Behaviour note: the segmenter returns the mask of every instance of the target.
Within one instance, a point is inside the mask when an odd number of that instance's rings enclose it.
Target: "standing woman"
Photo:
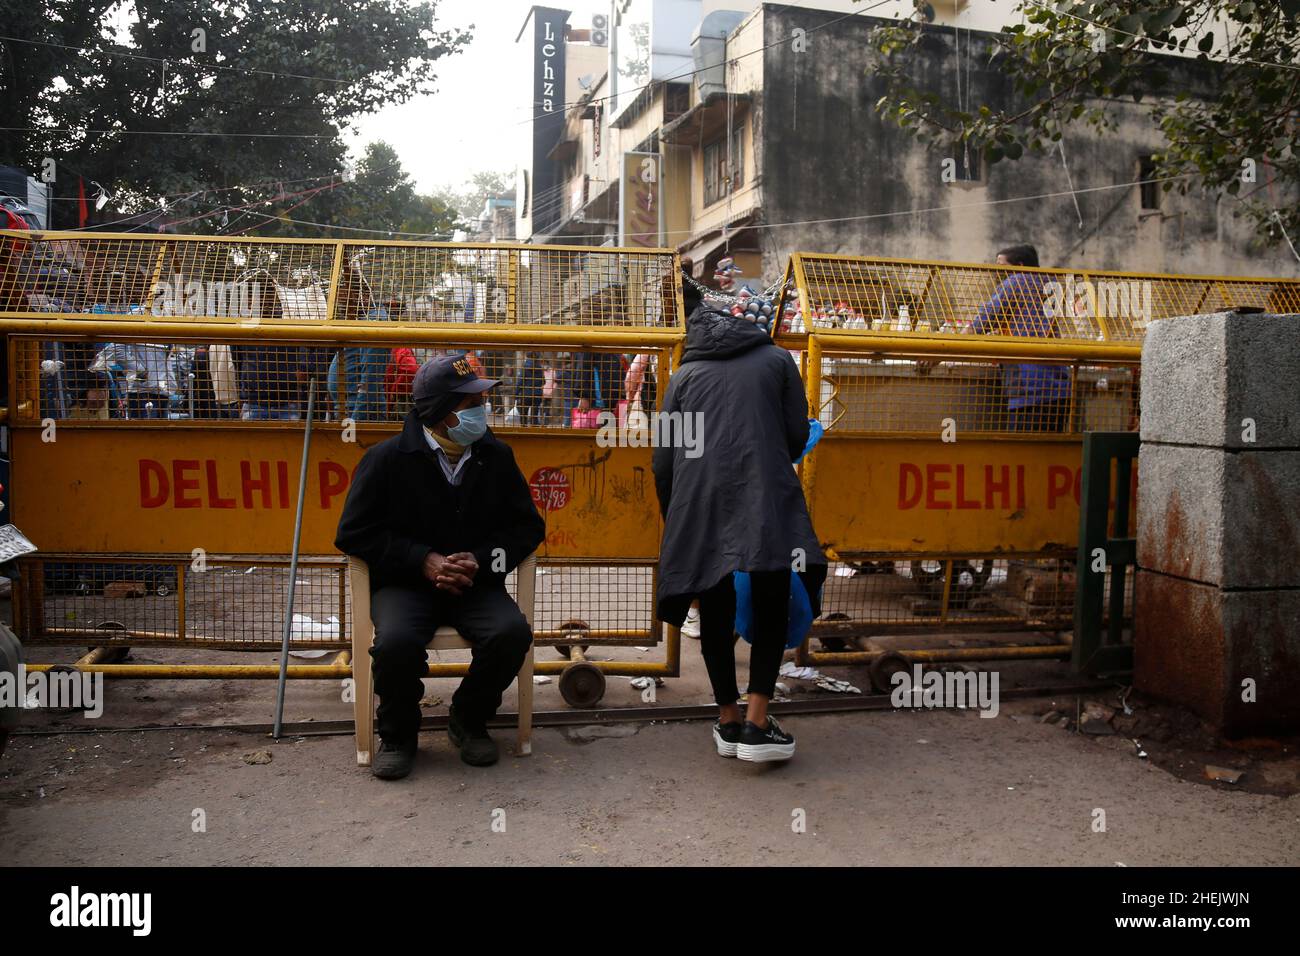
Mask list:
[[[795,741],[767,712],[786,644],[792,569],[800,573],[816,616],[827,564],[811,525],[801,487],[792,465],[802,454],[809,435],[806,398],[799,372],[789,353],[752,321],[701,305],[689,316],[682,366],[670,379],[660,411],[679,414],[696,431],[682,430],[670,447],[655,447],[652,465],[664,523],[657,604],[660,619],[680,628],[691,602],[698,597],[701,647],[720,715],[712,733],[719,754],[754,761],[785,761],[794,755]],[[753,605],[747,711],[742,717],[735,671],[736,596],[732,576],[737,570],[750,573]]]

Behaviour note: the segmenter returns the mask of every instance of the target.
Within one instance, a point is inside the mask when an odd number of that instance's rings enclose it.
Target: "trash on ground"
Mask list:
[[[1208,780],[1225,782],[1233,784],[1239,781],[1244,774],[1244,771],[1206,764],[1204,773]]]
[[[855,686],[846,681],[829,677],[823,675],[818,677],[815,681],[816,686],[824,690],[836,693],[849,693],[860,694],[861,690]]]
[[[329,617],[326,623],[316,622],[309,615],[294,614],[292,618],[291,633],[291,640],[312,641],[335,639],[339,638],[339,623],[337,617]],[[324,649],[299,649],[290,651],[290,656],[309,659],[323,657],[331,652]]]
[[[552,682],[552,677],[545,675],[533,675],[533,683],[536,685],[548,684]]]
[[[589,725],[566,728],[564,734],[570,741],[588,741],[603,738],[615,738],[632,736],[639,732],[640,725],[635,723],[619,723],[617,724],[605,724]]]
[[[1083,733],[1093,735],[1114,735],[1116,732],[1108,721],[1092,714],[1085,715],[1080,724],[1080,729]]]
[[[805,680],[815,680],[822,675],[816,668],[809,666],[798,666],[793,662],[787,661],[782,664],[779,672],[779,676]]]
[[[242,757],[244,763],[251,765],[263,765],[272,763],[272,754],[267,750],[259,750],[245,753]]]

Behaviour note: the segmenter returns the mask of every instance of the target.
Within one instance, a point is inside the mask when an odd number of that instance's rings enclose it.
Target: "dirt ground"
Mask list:
[[[270,721],[275,683],[111,681],[102,719],[38,711],[26,728],[54,733],[13,737],[0,765],[0,860],[14,865],[439,864],[779,864],[1296,865],[1300,857],[1300,740],[1216,741],[1193,716],[1151,703],[1115,685],[1087,694],[1003,700],[998,717],[984,720],[973,711],[878,711],[790,717],[783,722],[798,738],[798,755],[789,765],[750,765],[716,756],[707,721],[620,723],[535,730],[533,757],[511,757],[512,730],[497,731],[505,755],[496,767],[476,770],[460,763],[442,732],[425,732],[414,774],[401,782],[380,782],[356,765],[350,735],[290,737],[276,743],[263,734],[215,730],[111,730],[107,728]],[[334,680],[290,683],[286,720],[321,721],[351,717]],[[666,680],[655,703],[665,706],[706,701],[707,686],[696,646],[687,641],[681,678]],[[1001,664],[1002,690],[1070,681],[1065,664],[1041,662]],[[626,680],[612,677],[603,707],[645,706]],[[442,713],[455,682],[430,680],[427,713]],[[553,683],[537,687],[537,710],[565,710]],[[1245,772],[1235,785],[1206,780],[1206,763]],[[829,696],[806,682],[783,679],[793,700]],[[863,668],[827,669],[869,691]],[[135,660],[167,660],[172,651],[136,652]],[[655,656],[628,648],[597,656]]]

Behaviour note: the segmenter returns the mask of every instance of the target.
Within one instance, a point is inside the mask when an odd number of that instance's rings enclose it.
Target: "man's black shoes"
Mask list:
[[[462,761],[473,766],[487,766],[497,763],[499,756],[498,744],[488,735],[485,726],[466,726],[460,719],[452,707],[449,712],[448,733],[452,743],[460,752]]]
[[[408,776],[414,764],[417,748],[417,741],[413,739],[408,742],[393,743],[388,741],[381,741],[379,749],[372,760],[371,769],[372,775],[381,779],[398,779]]]

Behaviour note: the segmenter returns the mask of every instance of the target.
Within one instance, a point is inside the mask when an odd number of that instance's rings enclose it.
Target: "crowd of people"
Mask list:
[[[42,406],[62,418],[173,418],[267,420],[299,420],[305,413],[308,382],[316,381],[318,417],[362,423],[399,422],[410,407],[411,383],[419,365],[440,354],[463,354],[480,375],[500,382],[487,411],[493,424],[566,428],[596,426],[602,411],[613,412],[622,423],[631,411],[655,409],[659,391],[658,353],[490,349],[470,350],[364,345],[329,348],[268,341],[226,345],[46,341],[41,348]],[[1069,367],[1042,363],[1007,364],[1001,376],[1011,430],[1065,431],[1071,390]],[[39,311],[137,314],[145,311],[143,275],[112,272],[70,284],[66,274],[52,269],[36,274],[29,299]],[[1055,338],[1058,333],[1043,309],[1043,274],[1029,271],[1008,273],[963,332]],[[338,294],[340,315],[370,321],[402,320],[405,312],[401,300],[374,298],[357,273],[349,273]],[[1037,267],[1035,247],[1021,244],[998,251],[998,264]],[[260,299],[264,319],[274,320],[283,308],[274,293]]]
[[[601,410],[624,415],[637,403],[652,409],[657,396],[658,356],[654,353],[628,353],[494,349],[470,350],[362,345],[331,348],[267,341],[204,345],[50,340],[43,343],[40,359],[42,407],[58,417],[119,419],[170,418],[264,420],[299,420],[305,412],[308,382],[315,379],[320,417],[364,423],[400,421],[410,407],[412,379],[421,364],[441,354],[460,353],[480,372],[502,382],[491,413],[498,424],[562,427],[587,426]],[[71,286],[63,276],[38,276],[28,297],[33,309],[55,313],[144,314],[140,283],[121,273],[110,273],[100,281]],[[369,302],[355,317],[369,321],[402,320],[403,304],[397,300]],[[275,318],[273,295],[265,309]]]

